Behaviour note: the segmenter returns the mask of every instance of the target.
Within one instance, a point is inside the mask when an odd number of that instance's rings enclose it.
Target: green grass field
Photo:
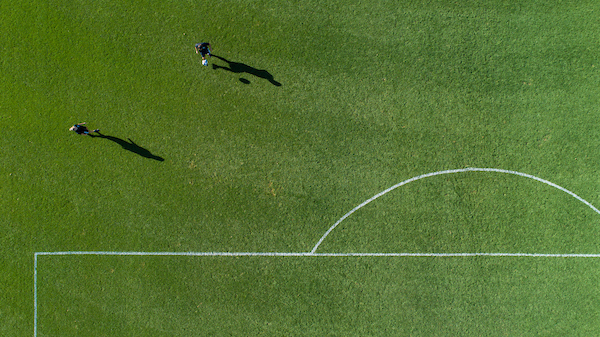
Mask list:
[[[0,1],[0,336],[49,336],[600,336],[600,257],[471,256],[467,257],[279,256],[37,256],[37,276],[34,280],[35,252],[310,252],[326,231],[351,209],[395,184],[426,173],[471,167],[513,170],[551,181],[599,207],[600,117],[600,2],[587,0],[473,1],[412,0],[371,2],[355,0],[297,1],[92,1]],[[394,190],[364,206],[340,223],[319,246],[318,253],[469,253],[600,254],[600,214],[564,191],[525,177],[494,172],[463,172],[420,179]],[[79,121],[100,129],[104,137],[79,136],[67,129]],[[215,55],[204,68],[193,45],[210,41]]]

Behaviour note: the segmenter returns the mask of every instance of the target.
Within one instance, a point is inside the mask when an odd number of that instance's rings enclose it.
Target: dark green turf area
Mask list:
[[[425,173],[469,167],[488,167],[524,172],[558,184],[600,208],[599,148],[600,92],[600,4],[596,1],[337,1],[32,1],[0,1],[0,336],[32,336],[34,252],[72,251],[255,252],[309,252],[330,226],[357,205],[394,184]],[[600,259],[594,258],[274,258],[41,256],[39,262],[39,336],[173,336],[228,335],[299,336],[600,335],[600,293],[597,283]],[[599,253],[600,215],[571,196],[555,188],[527,178],[489,171],[438,176],[416,181],[384,195],[343,221],[318,248],[321,252],[526,253]],[[204,68],[194,50],[194,43],[211,41],[215,55]],[[78,136],[67,129],[77,122],[87,122],[90,129],[100,128],[104,137]]]

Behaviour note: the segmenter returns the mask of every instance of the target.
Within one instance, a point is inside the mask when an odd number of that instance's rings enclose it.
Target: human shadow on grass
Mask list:
[[[272,84],[276,86],[281,86],[281,83],[275,81],[272,74],[265,70],[260,70],[242,63],[230,61],[222,57],[213,54],[212,56],[217,58],[227,63],[229,67],[225,67],[213,64],[213,69],[223,69],[235,73],[247,73],[255,76],[261,78],[268,80]],[[240,81],[245,84],[251,84],[248,80],[240,77]]]
[[[128,141],[126,141],[117,137],[105,135],[100,133],[101,132],[96,132],[97,135],[89,135],[93,137],[97,137],[110,140],[122,146],[123,149],[130,151],[139,155],[146,158],[153,159],[159,161],[164,161],[164,158],[154,155],[148,150],[136,144],[130,139],[128,137]]]

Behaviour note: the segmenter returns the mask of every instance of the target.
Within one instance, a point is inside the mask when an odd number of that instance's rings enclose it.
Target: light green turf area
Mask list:
[[[600,208],[599,150],[600,82],[598,1],[379,1],[337,0],[315,1],[28,1],[0,1],[0,336],[33,335],[33,253],[54,251],[309,252],[326,230],[355,206],[396,183],[425,173],[469,167],[488,167],[524,172],[558,184]],[[39,263],[39,336],[163,336],[232,335],[294,336],[599,335],[600,329],[599,259],[457,258],[287,258],[75,257],[41,256]],[[432,177],[410,183],[374,201],[341,223],[318,249],[323,252],[412,252],[599,253],[600,215],[563,191],[527,178],[491,172],[474,172]],[[113,138],[77,136],[67,128],[81,121]],[[203,68],[193,44],[210,41],[215,55]]]

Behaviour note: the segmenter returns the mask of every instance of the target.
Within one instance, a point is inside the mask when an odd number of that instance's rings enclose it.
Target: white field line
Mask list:
[[[543,257],[548,258],[552,257],[559,258],[600,258],[600,254],[558,254],[536,253],[321,253],[299,252],[140,252],[96,251],[66,251],[62,252],[35,252],[36,267],[37,265],[37,256],[58,256],[81,255],[108,256],[158,256],[211,257],[281,257]],[[35,273],[37,276],[37,267]]]
[[[34,337],[38,336],[37,335],[38,306],[37,293],[37,271],[38,253],[35,253],[34,256]]]
[[[600,211],[590,203],[572,192],[562,187],[551,182],[535,176],[515,171],[490,168],[466,168],[464,169],[459,169],[440,171],[421,175],[405,180],[379,193],[368,199],[348,212],[332,225],[320,239],[310,252],[314,253],[329,234],[345,219],[361,208],[365,206],[374,200],[397,188],[414,181],[434,176],[446,174],[468,172],[496,172],[516,175],[532,179],[556,188],[572,196],[589,207],[600,215]]]

